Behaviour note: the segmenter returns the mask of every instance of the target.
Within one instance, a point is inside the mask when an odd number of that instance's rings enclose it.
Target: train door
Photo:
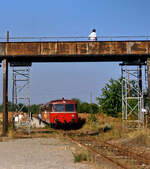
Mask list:
[[[49,115],[50,111],[49,108],[49,104],[46,105],[45,116],[45,120],[48,124],[50,122],[49,119]]]
[[[51,124],[54,123],[53,118],[54,108],[54,104],[50,104],[50,108],[49,119]]]

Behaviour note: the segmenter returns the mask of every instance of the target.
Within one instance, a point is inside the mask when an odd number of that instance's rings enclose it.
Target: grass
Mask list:
[[[147,146],[150,146],[150,129],[142,129],[144,130],[139,130],[129,133],[128,135],[130,139],[130,142],[135,144]]]
[[[98,131],[99,133],[100,134],[96,136],[97,138],[103,141],[116,140],[127,138],[132,142],[136,144],[145,145],[150,146],[150,129],[140,130],[123,130],[122,128],[122,124],[121,119],[117,118],[110,117],[106,117],[102,114],[79,114],[79,117],[82,119],[86,119],[86,121],[85,123],[79,131],[81,132],[94,131]],[[46,126],[45,129],[53,130],[52,131],[51,135],[43,132],[44,133],[31,133],[31,135],[29,136],[25,133],[22,131],[23,132],[19,132],[13,131],[11,127],[9,127],[8,137],[11,138],[27,137],[51,137],[52,135],[56,137],[59,135],[59,131],[57,134],[57,130],[55,130],[53,131],[54,130],[48,127],[50,126]],[[78,158],[83,158],[82,155],[78,154],[76,155],[80,157]],[[3,130],[1,129],[0,129],[1,131]]]
[[[73,153],[74,159],[74,161],[75,163],[80,162],[87,161],[91,161],[91,156],[89,152],[80,152],[76,153]]]
[[[111,117],[104,117],[103,114],[88,114],[82,113],[84,114],[79,114],[79,116],[81,119],[84,118],[86,122],[85,123],[81,129],[80,128],[80,132],[86,133],[92,131],[90,132],[95,132],[99,133],[99,136],[95,136],[98,137],[101,139],[102,139],[105,137],[103,136],[108,137],[109,140],[111,136],[110,135],[111,131],[114,130],[114,124],[115,126],[114,121],[116,124],[119,121],[117,119],[117,122],[116,121],[116,119]],[[111,134],[115,135],[117,134],[113,133]],[[107,134],[108,133],[110,134]],[[106,139],[107,141],[107,138]]]
[[[93,123],[97,123],[98,121],[98,120],[95,114],[90,114],[88,117],[88,122]]]
[[[126,133],[122,131],[122,124],[121,119],[110,117],[106,117],[102,114],[90,114],[82,115],[82,113],[80,117],[82,117],[82,116],[86,119],[86,123],[85,124],[81,130],[83,131],[90,130],[99,131],[99,139],[106,141],[109,140],[121,138],[126,136]]]
[[[80,131],[84,132],[85,131],[99,131],[99,135],[93,136],[100,140],[105,141],[116,139],[116,140],[126,136],[126,132],[125,134],[122,130],[122,124],[120,119],[109,117],[105,117],[101,114],[88,114],[84,115],[80,114],[82,115],[78,117],[85,118],[86,120],[86,122]],[[88,154],[90,153],[85,152],[81,152],[79,153],[75,153],[74,156],[74,162],[91,161],[92,159],[92,157]]]

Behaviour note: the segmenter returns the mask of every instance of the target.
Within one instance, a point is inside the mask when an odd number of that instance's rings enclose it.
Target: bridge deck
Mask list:
[[[143,61],[147,60],[148,57],[150,57],[150,41],[146,40],[144,41],[98,41],[92,42],[88,41],[62,42],[0,42],[0,61],[7,57],[8,61],[21,61],[23,61],[22,60],[34,62],[47,62],[49,61],[56,62],[81,61],[121,61],[126,60],[128,61],[133,60],[137,60],[139,59]]]

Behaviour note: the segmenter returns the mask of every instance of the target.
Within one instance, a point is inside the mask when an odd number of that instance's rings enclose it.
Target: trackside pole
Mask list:
[[[8,129],[8,63],[7,59],[4,59],[3,62],[3,131],[2,135],[5,136],[7,135]],[[7,43],[9,40],[9,33],[7,30]]]
[[[8,131],[8,107],[7,109],[8,105],[8,64],[7,59],[4,59],[3,64],[3,136],[6,136]]]

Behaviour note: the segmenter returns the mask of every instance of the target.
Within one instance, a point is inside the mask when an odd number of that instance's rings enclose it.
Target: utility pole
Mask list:
[[[3,131],[2,135],[5,136],[7,135],[8,129],[8,63],[7,59],[4,59],[3,62]],[[9,33],[7,30],[7,42],[9,42]]]
[[[142,67],[143,66],[139,65],[139,89],[140,97],[142,94]]]
[[[128,74],[128,97],[130,97],[130,82],[129,71],[127,72]]]
[[[90,113],[92,114],[93,113],[92,106],[92,91],[90,94]]]

